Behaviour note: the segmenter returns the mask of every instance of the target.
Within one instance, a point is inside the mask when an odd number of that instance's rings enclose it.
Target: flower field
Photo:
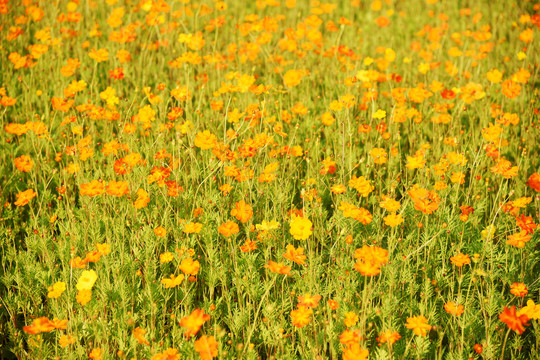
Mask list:
[[[126,359],[130,360],[231,359],[536,359],[540,357],[540,135],[538,63],[540,59],[540,3],[534,1],[376,0],[256,0],[248,1],[184,0],[0,0],[0,359]]]

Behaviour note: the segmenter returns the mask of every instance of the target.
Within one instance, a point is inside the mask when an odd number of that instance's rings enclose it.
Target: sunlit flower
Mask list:
[[[419,336],[426,336],[431,329],[431,325],[428,324],[428,320],[422,315],[418,316],[408,317],[406,327],[409,329],[413,330],[414,333]]]
[[[525,297],[525,296],[528,292],[528,290],[525,284],[523,283],[513,283],[510,287],[511,290],[509,291],[514,295],[520,297]]]
[[[232,221],[229,221],[224,223],[219,226],[218,231],[221,234],[226,237],[229,237],[239,232],[239,229],[238,224]]]
[[[464,265],[470,264],[471,262],[470,258],[468,254],[458,253],[456,256],[450,257],[450,261],[457,267],[461,267]]]
[[[309,219],[303,217],[297,216],[293,216],[290,225],[290,233],[295,239],[300,240],[306,240],[311,236],[312,232],[312,228],[313,224]]]
[[[81,291],[82,290],[91,290],[94,285],[96,280],[97,280],[97,273],[93,270],[86,270],[81,273],[78,282],[76,286],[77,290]]]
[[[47,297],[50,298],[59,298],[61,295],[66,289],[66,283],[64,282],[56,282],[53,286],[48,288],[48,293]]]
[[[202,326],[206,321],[210,320],[210,315],[205,314],[204,310],[200,309],[194,309],[190,315],[185,317],[180,320],[180,326],[186,329],[186,331],[184,334],[188,339],[192,336],[196,335]]]
[[[215,340],[214,336],[209,336],[203,335],[199,340],[195,341],[194,346],[195,344],[195,349],[199,354],[201,360],[210,360],[213,358],[218,356],[218,349],[219,345],[217,341]]]
[[[313,311],[309,308],[305,306],[298,306],[298,309],[296,310],[291,311],[291,317],[293,326],[300,328],[303,327],[309,323],[311,319],[310,318],[313,313]]]
[[[509,308],[505,306],[502,313],[499,314],[499,318],[502,322],[506,323],[509,329],[513,330],[517,333],[521,335],[525,330],[525,326],[530,326],[527,322],[529,319],[527,315],[525,314],[518,315],[516,312],[516,307],[512,306]]]
[[[463,305],[459,305],[453,302],[449,301],[444,306],[445,311],[450,314],[455,316],[459,316],[463,314],[464,310],[464,306]]]
[[[14,204],[17,206],[23,206],[29,203],[30,200],[37,196],[37,193],[32,189],[28,189],[28,190],[21,192],[20,192],[16,195],[17,199]]]

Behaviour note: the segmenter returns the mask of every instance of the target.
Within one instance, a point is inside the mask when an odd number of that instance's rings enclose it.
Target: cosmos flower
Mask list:
[[[431,329],[431,325],[428,324],[428,320],[422,315],[418,316],[408,317],[406,327],[409,329],[413,330],[414,333],[419,336],[426,336]]]
[[[507,324],[508,328],[512,330],[521,335],[525,330],[525,326],[530,326],[527,322],[529,319],[527,315],[525,314],[518,315],[516,312],[516,307],[512,306],[509,308],[505,306],[502,313],[499,315],[499,319],[506,324]]]

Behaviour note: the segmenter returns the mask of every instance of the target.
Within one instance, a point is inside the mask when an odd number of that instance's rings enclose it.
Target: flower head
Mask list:
[[[428,324],[428,320],[422,315],[418,316],[408,317],[406,327],[409,329],[413,330],[414,333],[419,336],[426,336],[431,329],[431,325]]]
[[[525,326],[530,326],[527,322],[529,319],[527,315],[525,314],[518,315],[516,312],[516,307],[512,306],[509,308],[505,306],[502,313],[499,314],[499,318],[502,322],[506,323],[509,328],[517,333],[521,335],[525,330]]]

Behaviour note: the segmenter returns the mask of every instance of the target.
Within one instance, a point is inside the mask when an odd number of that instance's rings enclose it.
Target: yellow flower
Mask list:
[[[359,319],[359,316],[353,312],[347,312],[345,315],[344,324],[348,327],[350,327],[355,326]]]
[[[496,231],[496,227],[493,225],[488,225],[485,229],[481,231],[481,233],[482,239],[490,241],[488,240],[491,240],[493,238]]]
[[[384,119],[386,116],[386,111],[382,110],[383,109],[379,109],[373,114],[373,118],[378,119]]]
[[[76,299],[77,303],[79,303],[83,306],[88,303],[91,299],[92,294],[91,290],[80,290],[77,294]]]
[[[66,283],[64,282],[56,282],[53,286],[48,288],[48,298],[56,298],[60,297],[62,293],[66,290]]]
[[[160,254],[160,263],[167,263],[173,260],[174,258],[173,254],[169,252],[165,252],[165,253]]]
[[[106,255],[110,254],[111,250],[110,251],[110,246],[106,243],[101,243],[96,244],[97,251],[102,255]]]
[[[191,222],[186,224],[183,230],[184,233],[200,233],[203,227],[203,224],[195,222],[196,223]]]
[[[304,240],[310,237],[312,233],[311,228],[313,224],[309,219],[303,217],[293,216],[290,225],[290,233],[295,239],[300,240]]]
[[[182,274],[178,275],[177,277],[173,274],[171,274],[170,278],[165,278],[161,280],[161,283],[165,285],[165,288],[173,288],[181,284],[184,278],[184,275]]]
[[[202,132],[199,132],[196,136],[194,143],[194,145],[202,149],[203,150],[210,149],[214,148],[217,142],[217,137],[209,131],[207,130],[206,130]]]
[[[94,284],[97,279],[97,275],[95,271],[93,270],[87,270],[83,271],[80,277],[76,286],[77,290],[81,291],[82,290],[91,290],[94,285]]]
[[[407,162],[406,167],[411,170],[419,168],[423,168],[426,162],[423,155],[422,154],[418,154],[413,157],[409,156],[407,156]]]
[[[527,300],[527,305],[520,310],[519,310],[517,314],[518,316],[525,315],[530,319],[536,319],[536,320],[540,319],[540,304],[535,304],[533,300]]]
[[[257,230],[264,231],[270,231],[279,228],[280,225],[281,224],[274,220],[272,220],[268,222],[265,220],[263,220],[261,224],[256,224],[255,226]]]
[[[370,156],[372,157],[375,164],[383,164],[387,162],[388,155],[385,150],[386,149],[380,148],[373,148],[370,152]]]
[[[60,339],[59,340],[59,345],[63,348],[64,348],[71,344],[75,343],[75,339],[70,335],[62,335]]]
[[[489,71],[486,76],[488,80],[492,83],[500,83],[502,79],[503,73],[496,69],[492,69],[494,70]]]

